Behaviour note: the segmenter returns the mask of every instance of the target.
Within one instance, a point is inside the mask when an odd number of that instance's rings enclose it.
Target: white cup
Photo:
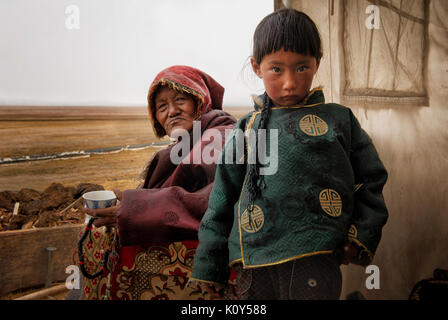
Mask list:
[[[116,196],[114,192],[109,190],[102,190],[100,191],[93,191],[83,194],[83,198],[85,203],[86,208],[94,209],[105,208],[117,205],[117,200]],[[87,224],[91,217],[92,216],[85,214],[85,223]]]

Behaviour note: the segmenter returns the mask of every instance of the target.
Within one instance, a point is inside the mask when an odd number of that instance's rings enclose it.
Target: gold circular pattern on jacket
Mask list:
[[[342,213],[342,200],[340,196],[335,190],[331,189],[325,189],[320,192],[319,196],[319,200],[322,208],[324,212],[331,216],[336,217],[341,215]]]
[[[299,122],[299,126],[301,130],[305,133],[310,136],[320,136],[326,134],[328,131],[328,126],[324,120],[317,116],[312,114],[308,114],[301,118]]]
[[[252,212],[251,211],[250,213],[248,209],[245,210],[241,216],[241,226],[243,230],[249,233],[254,233],[260,230],[262,227],[264,223],[264,214],[262,210],[259,206],[255,205],[252,206],[254,206]]]

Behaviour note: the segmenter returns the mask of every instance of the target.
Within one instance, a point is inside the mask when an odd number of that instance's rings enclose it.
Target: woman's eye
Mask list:
[[[163,104],[159,105],[156,109],[158,111],[163,111],[165,109],[166,105],[167,104]]]

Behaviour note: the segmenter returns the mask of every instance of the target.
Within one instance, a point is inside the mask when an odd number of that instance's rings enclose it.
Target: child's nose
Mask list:
[[[296,80],[294,76],[294,75],[289,72],[286,72],[284,76],[283,88],[288,91],[294,90],[296,87]]]

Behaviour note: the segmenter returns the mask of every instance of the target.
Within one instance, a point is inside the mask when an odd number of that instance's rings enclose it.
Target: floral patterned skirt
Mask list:
[[[209,293],[203,290],[202,286],[197,284],[193,286],[187,284],[188,280],[191,275],[194,255],[198,244],[198,240],[193,240],[152,244],[143,246],[130,246],[118,248],[115,244],[119,241],[110,241],[117,238],[115,229],[108,230],[101,228],[92,227],[91,233],[85,240],[82,246],[86,271],[93,274],[100,270],[106,250],[110,250],[112,253],[109,258],[108,266],[103,274],[94,279],[83,278],[83,300],[100,300],[104,299],[123,300],[204,300],[210,299]],[[234,281],[236,276],[232,271],[227,288],[224,292],[221,299],[230,300],[235,299]],[[74,263],[79,264],[78,251],[74,256]]]

